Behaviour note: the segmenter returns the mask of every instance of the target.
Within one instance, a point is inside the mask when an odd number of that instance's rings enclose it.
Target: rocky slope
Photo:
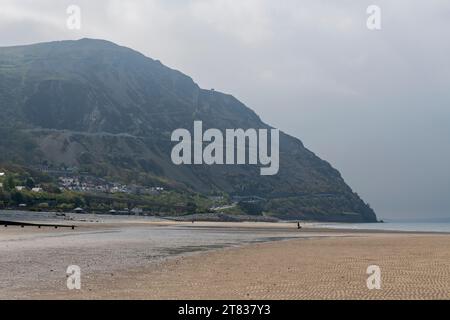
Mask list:
[[[204,165],[174,166],[169,158],[174,143],[170,141],[171,132],[178,128],[191,129],[195,120],[202,120],[205,128],[270,128],[254,112],[232,96],[215,91],[201,89],[191,78],[135,51],[103,40],[82,39],[78,41],[64,41],[22,46],[0,48],[0,162],[11,162],[27,165],[73,166],[96,175],[129,181],[145,185],[160,183],[172,188],[199,193],[224,192],[236,196],[258,196],[266,199],[263,204],[265,210],[283,218],[301,218],[330,221],[376,221],[375,214],[344,181],[339,172],[304,147],[301,141],[284,133],[280,134],[280,170],[276,176],[260,176],[258,167],[245,165],[209,166]]]

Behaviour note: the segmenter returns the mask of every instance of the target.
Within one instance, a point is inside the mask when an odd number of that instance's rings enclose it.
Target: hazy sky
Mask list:
[[[450,1],[446,0],[327,0],[168,0],[78,0],[62,1],[0,0],[0,46],[87,37],[106,39],[135,49],[189,75],[201,86],[232,94],[252,108],[267,122],[301,139],[307,147],[339,169],[348,183],[373,207],[380,218],[429,217],[450,217]],[[71,3],[81,7],[82,30],[68,30],[66,9]],[[366,27],[367,7],[373,4],[381,8],[381,30],[373,31]]]

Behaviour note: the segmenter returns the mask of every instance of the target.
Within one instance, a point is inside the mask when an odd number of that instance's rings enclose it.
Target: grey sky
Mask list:
[[[0,46],[87,37],[106,39],[135,49],[189,75],[203,87],[231,93],[257,112],[267,122],[301,139],[305,145],[339,169],[348,183],[372,205],[381,218],[428,217],[450,217],[450,2],[446,0],[356,0],[352,1],[314,0],[239,0],[148,0],[62,1],[0,0]],[[82,30],[76,31],[66,29],[66,7],[75,3],[82,8]],[[380,5],[382,12],[382,31],[371,31],[366,28],[366,8],[372,4]]]

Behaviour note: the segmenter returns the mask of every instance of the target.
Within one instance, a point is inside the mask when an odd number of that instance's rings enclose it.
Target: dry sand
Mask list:
[[[299,232],[304,236],[298,239],[245,245],[199,253],[188,256],[180,256],[157,263],[126,270],[117,269],[113,272],[83,274],[81,291],[69,291],[61,286],[57,288],[42,288],[34,292],[14,292],[14,297],[24,297],[28,299],[220,299],[450,299],[450,234],[432,234],[321,230],[305,229]],[[367,275],[366,270],[369,265],[378,265],[381,269],[381,290],[369,290],[366,285]],[[213,224],[225,229],[237,225]],[[274,225],[264,225],[264,229],[269,229]],[[258,226],[250,223],[246,228]],[[205,229],[212,224],[204,224]]]

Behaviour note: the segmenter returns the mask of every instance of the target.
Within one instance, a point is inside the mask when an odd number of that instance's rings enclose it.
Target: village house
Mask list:
[[[75,208],[73,211],[76,213],[84,213],[84,209],[79,207]]]
[[[143,209],[141,208],[136,207],[132,209],[131,212],[132,214],[137,215],[142,215],[143,211]]]

